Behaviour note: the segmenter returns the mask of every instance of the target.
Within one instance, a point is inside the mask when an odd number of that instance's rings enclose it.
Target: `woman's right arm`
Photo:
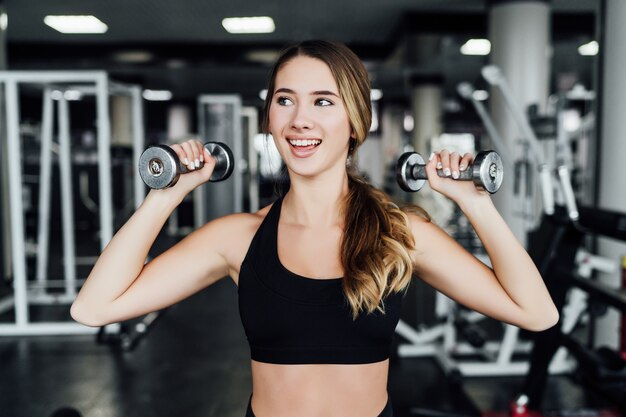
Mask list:
[[[188,174],[182,175],[176,186],[166,190],[152,190],[142,204],[108,244],[101,254],[71,308],[71,314],[74,319],[86,325],[97,326],[124,320],[164,308],[192,294],[229,274],[229,267],[223,252],[226,237],[235,219],[224,218],[207,224],[188,236],[176,245],[147,264],[144,263],[149,251],[165,222],[187,193],[210,177],[215,162],[205,154],[202,159],[207,161],[204,167]]]

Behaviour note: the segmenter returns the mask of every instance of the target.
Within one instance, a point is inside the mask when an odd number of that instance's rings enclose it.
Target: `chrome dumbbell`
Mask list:
[[[502,183],[504,170],[501,157],[494,151],[482,151],[477,154],[473,163],[465,171],[460,171],[458,180],[473,181],[477,188],[484,190],[492,194],[498,191]],[[415,192],[420,190],[428,179],[425,167],[425,162],[420,154],[413,152],[406,152],[399,159],[396,166],[396,178],[398,183],[403,190],[409,192]],[[445,176],[442,170],[437,170],[437,174],[441,177]]]
[[[156,189],[162,189],[174,186],[177,182],[180,175],[189,172],[185,165],[181,163],[177,155],[169,146],[163,145],[155,145],[147,148],[140,157],[138,167],[140,175],[143,181],[149,188]],[[218,182],[226,179],[232,174],[234,166],[234,160],[232,152],[226,144],[219,142],[209,142],[204,144],[204,148],[216,159],[216,164],[213,172],[210,178],[209,182]]]

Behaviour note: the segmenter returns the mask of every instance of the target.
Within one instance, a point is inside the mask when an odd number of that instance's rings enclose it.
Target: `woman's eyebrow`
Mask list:
[[[335,93],[329,90],[317,90],[319,91],[315,91],[311,92],[311,95],[328,95],[337,97],[339,96]],[[287,88],[280,88],[276,90],[274,94],[283,93],[291,94],[295,94],[295,91],[291,89]]]
[[[315,91],[310,94],[313,95],[329,95],[337,97],[339,96],[335,93],[329,90],[321,90],[319,91]]]

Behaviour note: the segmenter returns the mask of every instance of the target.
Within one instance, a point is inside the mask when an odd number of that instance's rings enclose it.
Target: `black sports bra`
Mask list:
[[[378,362],[388,358],[392,338],[400,315],[402,294],[392,294],[384,300],[386,314],[378,312],[361,314],[353,321],[351,311],[342,289],[342,279],[318,279],[308,278],[292,273],[281,264],[277,250],[277,233],[282,201],[282,197],[273,204],[254,237],[240,269],[238,290],[240,315],[250,347],[252,360],[280,364],[358,364]]]

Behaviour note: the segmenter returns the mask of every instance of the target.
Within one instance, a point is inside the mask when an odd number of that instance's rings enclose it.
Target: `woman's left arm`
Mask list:
[[[483,264],[434,224],[412,217],[412,227],[416,243],[415,262],[417,274],[424,280],[445,294],[470,308],[495,318],[537,332],[551,327],[557,323],[559,315],[541,276],[532,260],[498,212],[486,192],[476,190],[472,182],[458,181],[436,177],[436,164],[441,161],[444,171],[447,167],[452,172],[461,165],[469,166],[471,155],[463,157],[443,151],[426,164],[431,187],[454,200],[465,214],[481,240],[491,260],[492,270]]]

